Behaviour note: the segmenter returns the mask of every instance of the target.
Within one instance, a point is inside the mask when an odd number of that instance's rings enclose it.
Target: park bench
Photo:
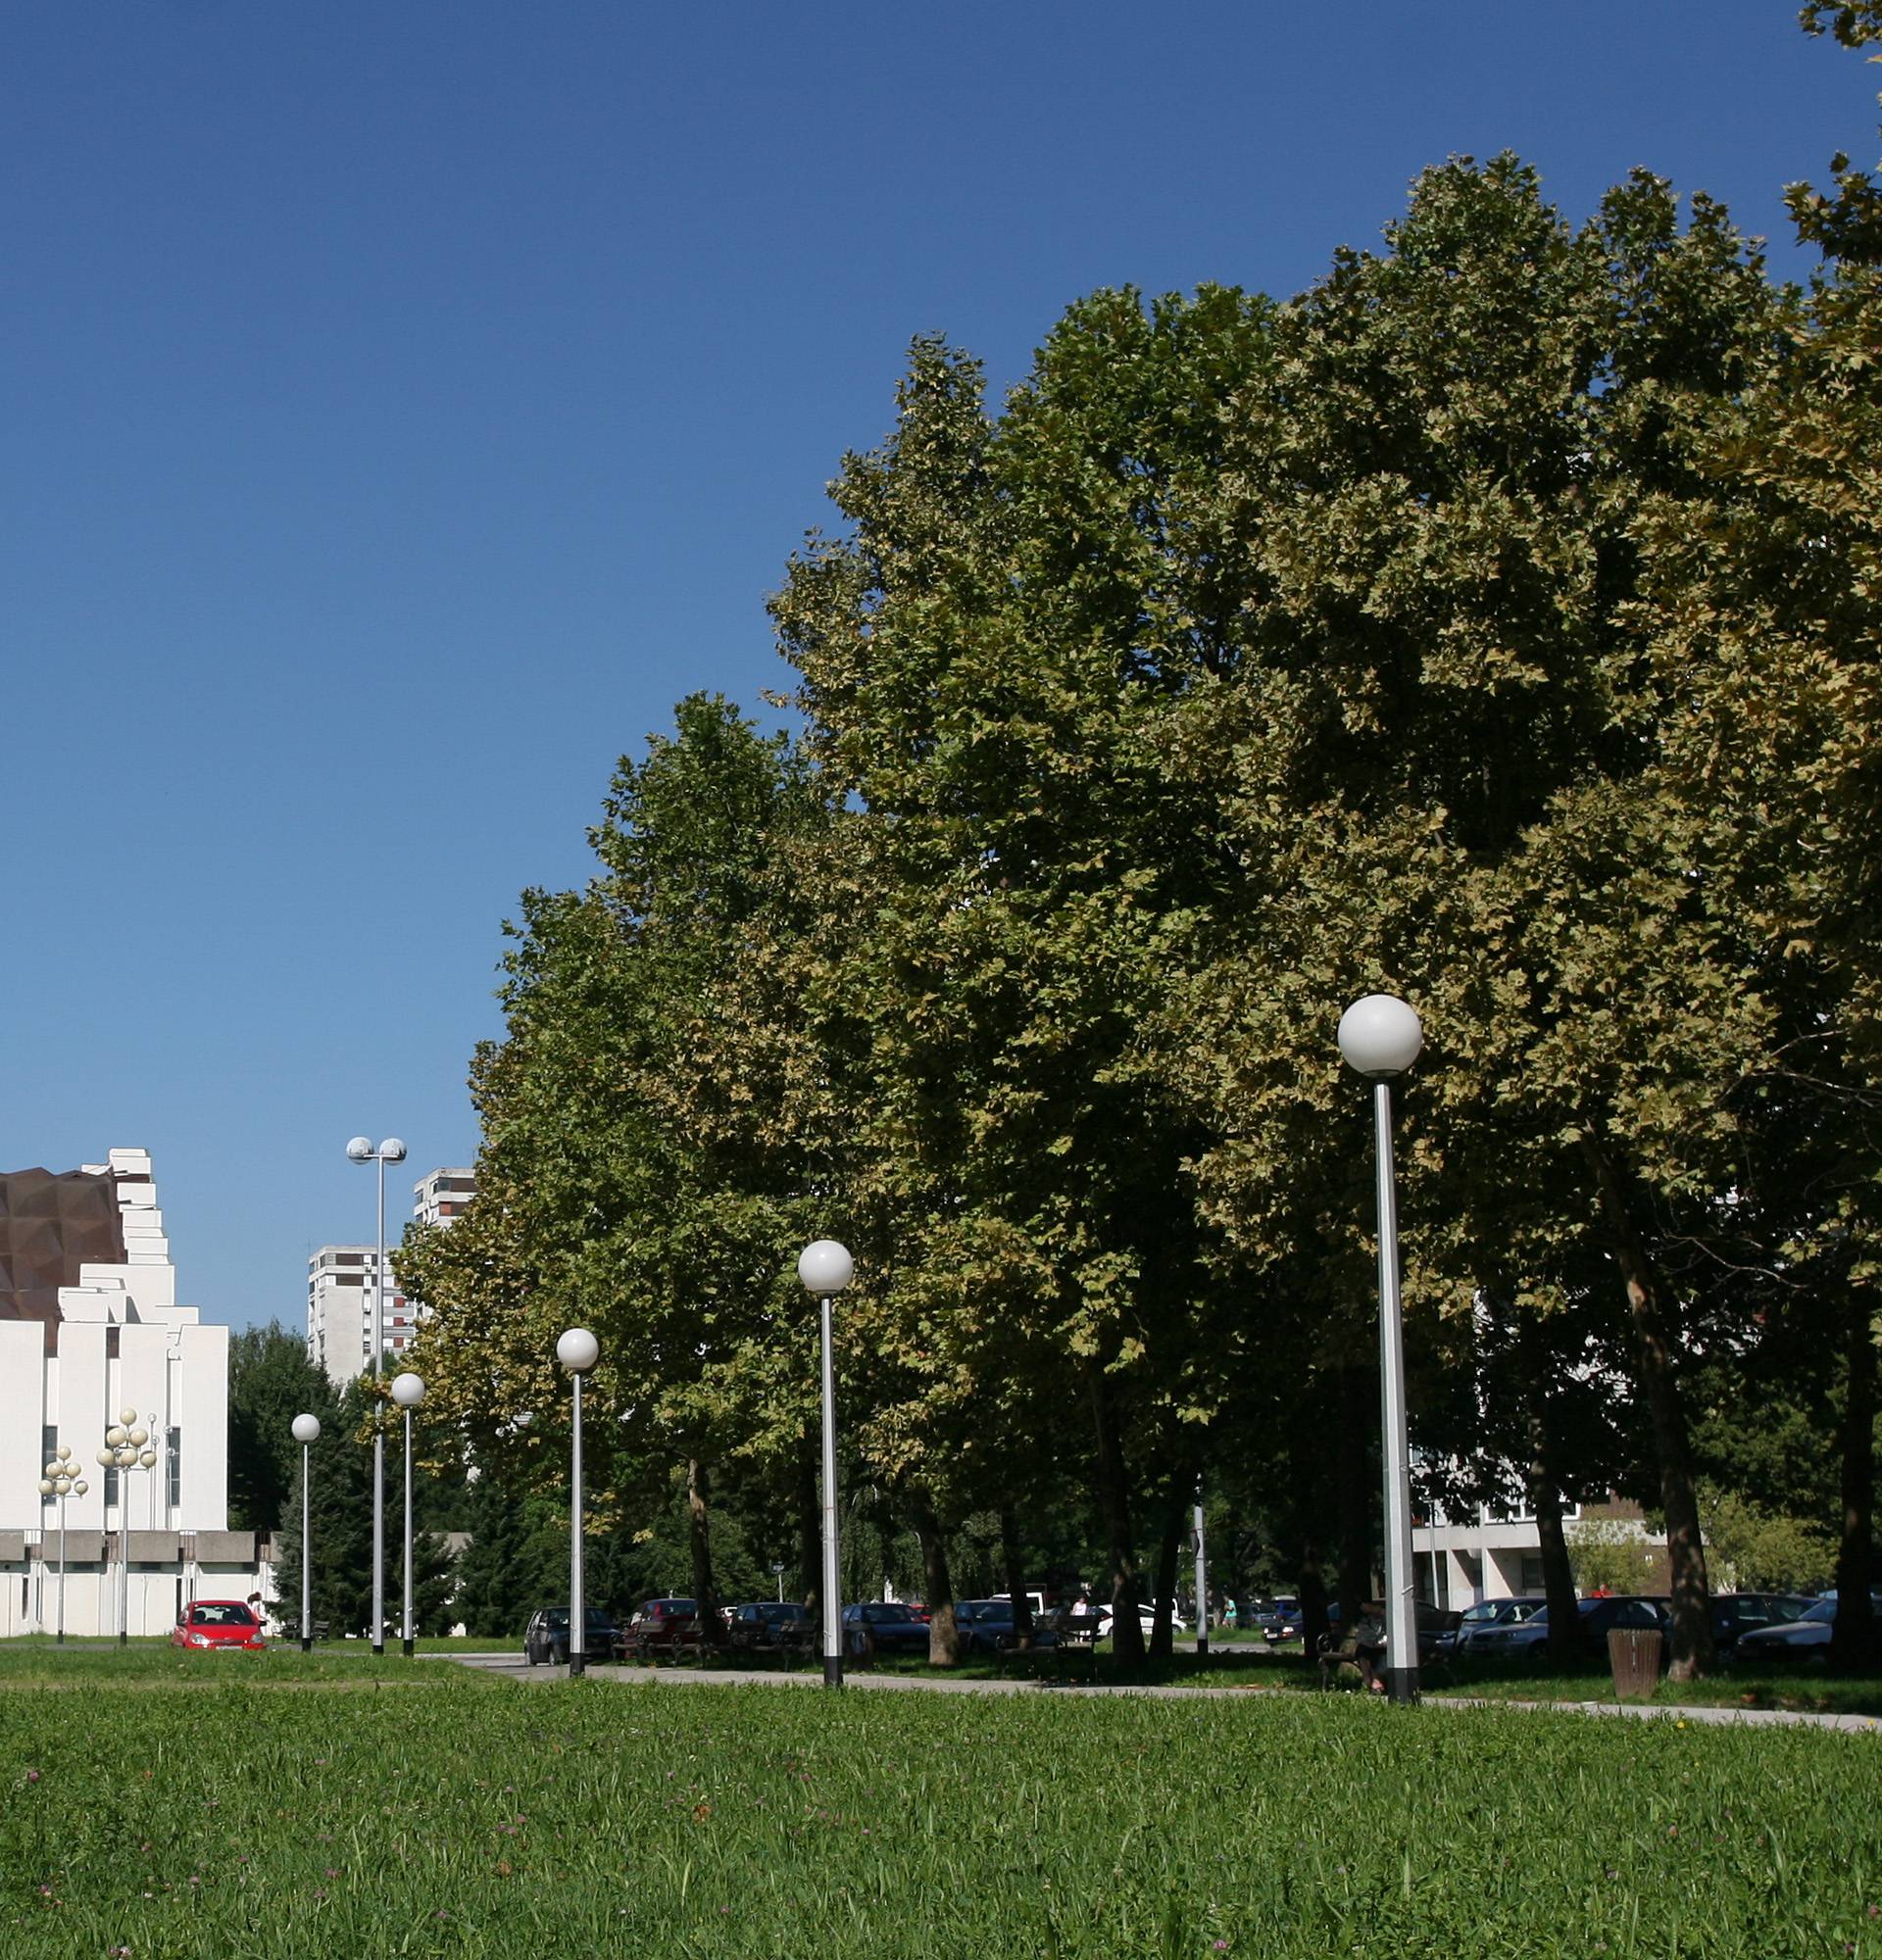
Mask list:
[[[1006,1634],[995,1638],[996,1671],[1003,1675],[1011,1669],[1041,1679],[1095,1679],[1095,1645],[1098,1616],[1048,1613],[1036,1614],[1032,1635]]]

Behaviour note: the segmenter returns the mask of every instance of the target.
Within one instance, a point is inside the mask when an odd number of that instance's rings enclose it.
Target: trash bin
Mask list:
[[[1618,1699],[1650,1699],[1658,1689],[1663,1644],[1663,1635],[1659,1629],[1617,1628],[1609,1631],[1608,1644],[1615,1694]]]

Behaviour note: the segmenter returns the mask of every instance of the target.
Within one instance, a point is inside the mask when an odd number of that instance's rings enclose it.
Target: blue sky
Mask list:
[[[1414,172],[1453,152],[1519,151],[1572,219],[1635,164],[1720,196],[1794,274],[1779,186],[1874,152],[1874,70],[1798,31],[1791,0],[1172,5],[704,5],[667,10],[557,0],[245,6],[229,0],[92,0],[0,10],[0,747],[6,875],[0,895],[0,1167],[71,1168],[119,1144],[152,1149],[183,1294],[218,1321],[301,1320],[308,1251],[372,1232],[372,1178],[343,1158],[349,1135],[404,1136],[416,1174],[475,1152],[465,1067],[475,1041],[495,1034],[500,927],[523,886],[576,884],[612,766],[699,686],[747,702],[788,682],[762,610],[846,449],[879,440],[910,337],[942,329],[1011,385],[1066,303],[1105,284],[1184,290],[1209,279],[1292,294],[1399,213]]]

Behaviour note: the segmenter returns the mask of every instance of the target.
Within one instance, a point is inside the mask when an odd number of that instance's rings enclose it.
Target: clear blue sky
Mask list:
[[[343,1159],[349,1135],[404,1136],[413,1172],[474,1155],[465,1065],[476,1040],[495,1034],[500,927],[526,884],[576,884],[612,765],[700,686],[745,701],[787,681],[762,611],[844,450],[879,440],[909,338],[943,329],[1010,385],[1064,306],[1098,286],[1303,288],[1340,244],[1371,244],[1421,167],[1454,152],[1519,151],[1573,219],[1637,163],[1719,196],[1796,272],[1778,187],[1875,149],[1874,69],[1796,29],[1793,0],[1350,0],[1345,6],[1038,4],[629,7],[623,2],[90,0],[0,10],[0,786],[5,825],[0,945],[0,1168],[72,1168],[119,1144],[152,1149],[183,1294],[216,1320],[301,1319],[307,1251],[372,1232],[372,1177]]]

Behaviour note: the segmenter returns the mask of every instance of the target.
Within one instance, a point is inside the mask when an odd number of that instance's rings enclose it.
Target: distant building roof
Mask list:
[[[0,1319],[35,1319],[53,1327],[60,1319],[58,1289],[79,1284],[80,1268],[85,1263],[123,1264],[126,1256],[117,1179],[108,1171],[78,1171],[57,1174],[36,1168],[0,1174]]]

